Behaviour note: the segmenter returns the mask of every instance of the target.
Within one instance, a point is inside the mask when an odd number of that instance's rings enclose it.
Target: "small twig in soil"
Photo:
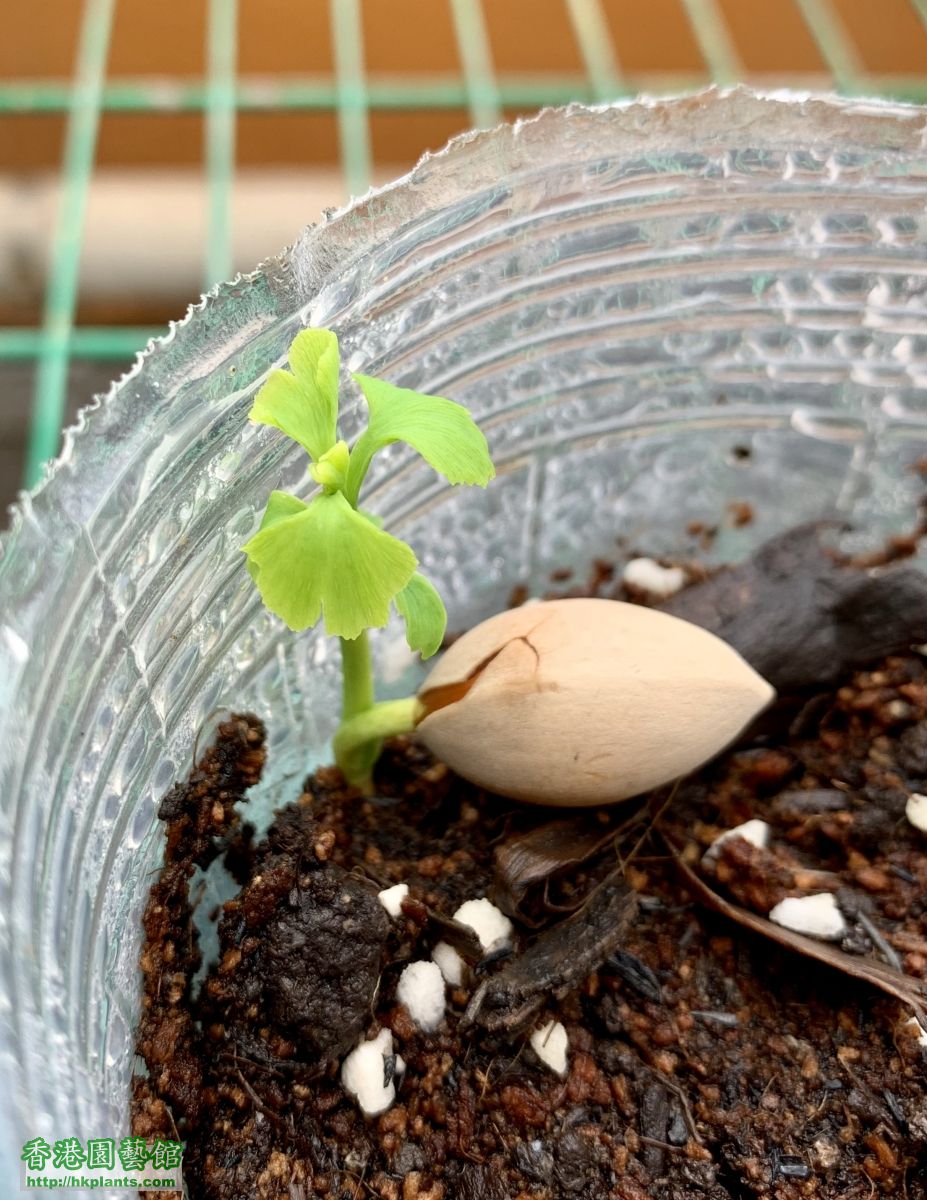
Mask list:
[[[491,1071],[497,1056],[494,1055],[491,1059],[484,1072],[481,1072],[483,1080],[482,1088],[479,1099],[482,1104],[489,1086]]]
[[[369,1008],[369,1015],[372,1021],[376,1019],[376,1008],[379,997],[383,976],[382,969],[376,981],[371,998]]]
[[[503,1147],[508,1148],[508,1144],[494,1117],[490,1119],[490,1123],[495,1131],[498,1139],[498,1144]]]
[[[637,859],[637,855],[646,840],[657,828],[658,823],[665,812],[675,798],[681,785],[682,781],[678,779],[672,786],[637,842],[627,857],[622,859],[620,853],[616,850],[621,867],[625,871],[628,866]]]
[[[641,1143],[654,1146],[666,1151],[677,1154],[684,1154],[688,1151],[686,1146],[675,1146],[669,1143],[642,1134],[637,1137]]]
[[[903,965],[900,957],[895,949],[885,938],[868,916],[863,911],[859,911],[855,914],[857,920],[876,947],[881,953],[886,963],[895,970],[903,974]]]
[[[244,1063],[250,1066],[255,1067],[272,1074],[282,1079],[286,1078],[284,1071],[268,1062],[238,1054],[224,1049],[217,1054],[220,1059]],[[281,1065],[290,1070],[302,1064],[291,1061]]]
[[[836,1042],[834,1045],[835,1057],[839,1066],[847,1075],[855,1087],[871,1101],[874,1108],[878,1109],[881,1105],[879,1099],[872,1090],[860,1076],[853,1070],[851,1066],[836,1053],[837,1049]],[[887,1103],[884,1107],[890,1113]]]
[[[773,1072],[763,1089],[763,1090],[755,1106],[755,1109],[759,1109],[764,1099],[775,1081],[778,1077],[778,1072]]]
[[[377,1194],[371,1186],[365,1182],[369,1164],[369,1158],[364,1162],[362,1174],[359,1177],[356,1172],[351,1170],[346,1167],[342,1168],[345,1174],[358,1181],[354,1194],[356,1198],[360,1193],[360,1189],[363,1189],[376,1198]]]
[[[516,1053],[502,1070],[496,1082],[503,1079],[514,1067],[523,1053],[528,1044],[529,1040],[527,1037],[522,1043]],[[490,1083],[492,1069],[499,1056],[494,1055],[487,1066],[484,1072],[481,1072],[483,1079],[483,1085],[479,1099],[483,1101]],[[470,1048],[468,1045],[468,1055]]]
[[[265,1106],[247,1080],[240,1068],[236,1067],[235,1072],[248,1095],[259,1111],[261,1112],[279,1126],[284,1124],[278,1115]]]
[[[705,1144],[697,1128],[686,1096],[681,1086],[665,1077],[662,1073],[647,1064],[642,1064],[658,1078],[662,1086],[673,1093],[679,1102],[689,1132],[694,1141],[699,1145]]]

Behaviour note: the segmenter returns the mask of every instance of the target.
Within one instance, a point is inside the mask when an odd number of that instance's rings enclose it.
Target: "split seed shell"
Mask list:
[[[523,801],[560,806],[603,805],[639,794],[690,773],[723,750],[775,697],[774,689],[727,644],[701,628],[660,611],[604,599],[562,599],[496,614],[458,639],[431,672],[419,694],[427,712],[417,729],[426,746],[460,775],[485,788]]]

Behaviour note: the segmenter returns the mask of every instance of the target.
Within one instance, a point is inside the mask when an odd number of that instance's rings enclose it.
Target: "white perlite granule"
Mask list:
[[[409,891],[408,884],[400,883],[378,892],[377,897],[380,902],[391,918],[398,919],[401,915],[401,903],[408,895]]]
[[[721,846],[728,840],[735,837],[741,837],[759,848],[764,849],[768,846],[770,840],[771,828],[768,823],[760,819],[752,819],[737,826],[722,832],[710,845],[703,856],[703,862],[710,864],[718,858]]]
[[[541,1062],[556,1074],[562,1077],[567,1073],[567,1059],[568,1035],[562,1023],[551,1021],[534,1032],[530,1038],[530,1045]]]
[[[906,802],[905,813],[906,817],[911,824],[920,831],[927,833],[927,796],[917,793],[912,793]]]
[[[453,914],[454,919],[474,930],[484,950],[500,948],[511,944],[513,927],[511,921],[494,905],[486,898],[467,900]]]
[[[847,931],[847,925],[833,895],[827,892],[796,898],[787,898],[775,906],[769,913],[770,920],[790,930],[823,940],[839,940]]]
[[[910,1030],[913,1036],[917,1038],[918,1045],[927,1051],[927,1031],[920,1024],[917,1017],[913,1016],[904,1022],[904,1027]]]
[[[436,944],[432,951],[432,959],[438,966],[447,984],[453,987],[460,987],[463,982],[463,960],[459,954],[451,945],[443,941]]]
[[[443,1019],[445,1010],[445,980],[438,964],[432,961],[422,960],[407,965],[401,973],[397,987],[397,999],[405,1006],[416,1025],[424,1032],[432,1032],[437,1029]]]
[[[341,1081],[345,1090],[355,1098],[365,1115],[374,1116],[386,1111],[395,1100],[395,1086],[391,1078],[386,1082],[386,1060],[393,1055],[393,1042],[391,1030],[383,1029],[374,1039],[361,1041],[355,1049],[349,1053],[343,1062],[341,1070]],[[401,1074],[406,1067],[401,1058],[396,1056],[392,1074]]]
[[[686,581],[685,571],[679,567],[664,567],[651,558],[639,557],[628,561],[622,572],[622,581],[627,585],[641,590],[661,599],[665,599],[680,591]]]

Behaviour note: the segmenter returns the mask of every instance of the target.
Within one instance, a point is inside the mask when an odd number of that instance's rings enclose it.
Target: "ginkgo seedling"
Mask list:
[[[416,697],[376,704],[367,631],[387,625],[392,608],[403,618],[409,647],[427,659],[439,649],[446,629],[446,612],[440,594],[420,571],[413,548],[383,529],[378,518],[358,507],[364,482],[374,454],[394,442],[405,442],[450,483],[486,486],[495,474],[485,438],[465,407],[446,398],[418,393],[363,374],[351,374],[366,401],[370,420],[351,448],[338,435],[340,358],[337,336],[327,329],[303,329],[288,350],[288,369],[275,369],[258,392],[249,415],[252,422],[273,426],[301,445],[309,457],[309,474],[319,488],[307,502],[282,491],[271,492],[259,529],[243,548],[249,571],[267,608],[297,632],[323,622],[326,633],[340,638],[343,670],[342,722],[334,741],[335,759],[350,782],[366,787],[384,737],[413,729],[421,708]]]

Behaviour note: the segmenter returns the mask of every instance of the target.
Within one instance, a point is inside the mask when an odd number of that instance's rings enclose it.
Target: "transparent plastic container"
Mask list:
[[[927,141],[922,110],[869,102],[758,96],[738,91],[663,102],[545,112],[535,120],[458,140],[402,180],[305,231],[294,248],[200,304],[80,419],[44,484],[16,508],[0,549],[0,1060],[4,1170],[16,1171],[24,1139],[124,1135],[138,985],[141,910],[163,846],[154,811],[160,795],[189,769],[196,735],[219,707],[255,710],[270,722],[269,774],[253,804],[262,811],[293,797],[306,770],[325,757],[337,710],[337,653],[318,633],[295,637],[262,610],[238,554],[273,486],[308,492],[303,455],[275,432],[247,424],[251,395],[302,324],[330,326],[340,335],[345,365],[466,402],[487,432],[500,474],[488,491],[448,488],[399,445],[375,463],[365,503],[414,546],[459,628],[503,606],[515,583],[542,590],[551,570],[628,550],[691,553],[690,521],[722,526],[711,557],[737,559],[770,534],[800,520],[839,514],[858,525],[854,546],[908,527],[921,486],[910,466],[927,455]],[[415,685],[397,627],[374,638],[384,695]],[[751,502],[756,520],[738,529],[726,516],[731,502]],[[360,415],[355,407],[343,431],[350,439]]]

